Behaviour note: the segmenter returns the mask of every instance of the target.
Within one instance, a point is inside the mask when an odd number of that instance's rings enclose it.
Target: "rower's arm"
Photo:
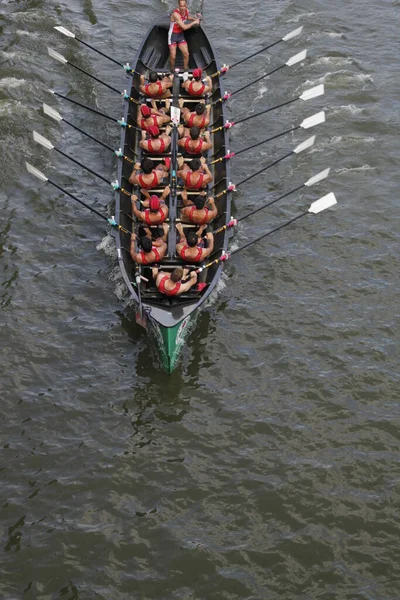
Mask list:
[[[174,13],[172,17],[172,19],[183,31],[190,29],[195,25],[199,24],[199,20],[195,18],[193,19],[195,20],[190,20],[190,23],[185,23],[180,16],[175,13]]]
[[[190,290],[191,287],[197,283],[197,273],[193,271],[192,271],[190,275],[190,278],[188,282],[182,284],[180,289],[181,293],[183,293],[189,290]]]

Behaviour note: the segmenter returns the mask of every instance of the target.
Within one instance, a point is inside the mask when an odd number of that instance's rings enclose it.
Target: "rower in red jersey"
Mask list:
[[[158,268],[153,267],[152,272],[153,277],[156,283],[156,286],[159,291],[167,296],[176,296],[190,290],[191,287],[197,283],[197,273],[193,271],[190,274],[190,279],[183,284],[182,279],[188,275],[189,271],[188,269],[176,268],[172,273],[160,271]]]
[[[185,222],[201,225],[209,223],[218,216],[218,211],[215,204],[214,198],[210,197],[207,200],[205,192],[202,192],[190,200],[188,199],[187,190],[182,190],[182,198],[184,207],[181,211],[181,220]]]
[[[151,71],[149,75],[149,82],[150,83],[146,84],[146,80],[144,75],[140,75],[140,85],[139,89],[141,93],[150,98],[161,99],[167,98],[171,97],[171,92],[170,90],[173,86],[171,79],[167,76],[160,80],[157,71]]]
[[[180,238],[177,244],[176,249],[178,255],[183,261],[191,263],[198,263],[206,259],[214,250],[214,237],[212,233],[207,233],[206,238],[208,245],[206,248],[202,236],[203,232],[207,225],[202,225],[197,232],[190,230],[185,234],[182,224],[177,224],[176,228],[177,228]]]
[[[145,222],[148,225],[157,225],[163,223],[168,216],[169,210],[165,202],[170,192],[170,187],[166,186],[161,196],[154,195],[150,195],[147,190],[141,190],[146,199],[142,204],[145,209],[144,211],[138,210],[136,203],[138,200],[138,196],[133,193],[131,197],[132,207],[132,211],[138,220]]]
[[[187,6],[186,0],[178,0],[178,8],[173,10],[170,16],[170,26],[168,34],[168,42],[170,54],[170,60],[171,72],[173,72],[175,67],[176,51],[178,46],[183,56],[184,70],[187,71],[189,66],[189,53],[187,43],[184,36],[184,32],[194,26],[199,25],[200,20],[190,15]]]
[[[149,127],[155,126],[159,128],[171,121],[170,117],[157,109],[148,107],[145,103],[140,107],[141,119],[138,115],[138,124],[143,130],[148,131]]]
[[[211,78],[207,75],[203,80],[203,73],[202,69],[198,68],[193,71],[193,76],[192,81],[188,79],[182,83],[182,87],[190,95],[194,97],[201,97],[212,92],[212,82]]]
[[[184,106],[184,99],[181,98],[179,101],[179,105],[181,109],[181,114],[185,123],[188,128],[195,126],[199,127],[201,131],[210,124],[210,117],[211,105],[206,106],[204,100],[200,101],[196,107],[194,112],[191,112],[190,109]]]
[[[147,227],[145,230],[146,235],[139,238],[139,247],[142,249],[137,252],[135,250],[135,244],[137,237],[135,233],[131,233],[131,239],[130,254],[133,261],[139,264],[148,265],[161,262],[167,252],[167,241],[169,226],[164,223],[163,226],[163,236],[156,239],[157,240],[152,240],[152,236],[151,232]]]
[[[134,185],[139,185],[143,191],[158,187],[163,180],[168,174],[170,167],[170,159],[166,158],[163,163],[158,164],[156,168],[154,168],[154,164],[152,160],[148,158],[143,158],[141,163],[135,163],[134,168],[129,178],[129,182]],[[143,170],[143,174],[138,174],[139,169]]]
[[[160,134],[159,128],[155,126],[150,126],[147,131],[142,131],[142,139],[139,144],[142,149],[147,152],[155,155],[164,153],[169,149],[171,142],[171,136],[169,135],[171,131],[171,127],[167,125],[165,132]]]
[[[213,179],[212,175],[207,165],[204,156],[200,159],[196,158],[191,160],[189,165],[183,162],[183,158],[181,156],[178,160],[178,164],[180,168],[177,173],[178,177],[183,180],[185,189],[190,191],[201,190],[211,183]]]
[[[212,144],[209,131],[204,132],[204,136],[200,136],[200,128],[194,125],[190,130],[182,128],[181,130],[184,136],[178,142],[178,146],[188,154],[191,155],[198,155],[204,153],[212,148]]]

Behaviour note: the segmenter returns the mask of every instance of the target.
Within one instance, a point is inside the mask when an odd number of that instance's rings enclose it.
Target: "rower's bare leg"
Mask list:
[[[170,58],[170,62],[171,72],[173,72],[175,67],[176,55],[176,51],[177,47],[175,46],[169,46]]]
[[[189,52],[187,43],[183,44],[182,43],[179,47],[181,51],[183,56],[184,70],[185,71],[187,71],[189,67]]]

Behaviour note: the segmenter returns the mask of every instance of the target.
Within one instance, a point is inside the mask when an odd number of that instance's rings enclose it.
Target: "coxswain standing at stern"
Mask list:
[[[187,71],[189,67],[189,55],[188,46],[183,33],[194,26],[199,25],[200,20],[190,15],[187,6],[186,0],[178,0],[178,8],[173,11],[170,17],[170,26],[168,36],[168,42],[170,54],[170,60],[171,72],[173,72],[175,68],[176,52],[178,46],[183,56],[184,70]]]

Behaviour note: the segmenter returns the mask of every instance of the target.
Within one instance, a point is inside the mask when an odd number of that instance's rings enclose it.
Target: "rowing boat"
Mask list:
[[[121,231],[117,232],[116,241],[119,265],[131,297],[138,308],[137,321],[146,327],[159,346],[162,361],[167,371],[171,372],[176,364],[188,333],[193,325],[198,311],[216,287],[222,272],[222,263],[218,261],[227,249],[229,233],[228,226],[231,213],[231,193],[228,189],[230,176],[229,161],[221,161],[212,166],[213,182],[208,191],[215,199],[218,210],[218,216],[211,225],[213,230],[220,230],[214,235],[215,250],[211,258],[217,261],[213,266],[202,272],[198,285],[180,296],[167,297],[158,291],[153,280],[150,266],[137,266],[129,255],[130,235]],[[168,30],[169,20],[159,19],[151,26],[144,39],[131,66],[134,72],[130,81],[130,96],[140,102],[145,101],[138,92],[140,74],[156,71],[161,75],[169,72]],[[183,264],[176,254],[177,234],[173,224],[180,221],[182,182],[176,178],[178,151],[178,131],[174,126],[170,151],[166,154],[172,161],[169,182],[171,192],[167,201],[169,212],[168,254],[161,264],[162,271],[170,271]],[[202,68],[204,75],[213,75],[220,67],[212,46],[203,28],[199,26],[186,32],[190,56],[189,72],[196,68]],[[130,194],[135,191],[128,181],[133,165],[126,160],[120,163],[118,173],[119,190],[116,196],[116,214],[118,222],[128,231],[137,226],[132,220]],[[122,129],[121,148],[125,156],[135,162],[141,155],[139,144],[141,138],[140,133],[136,128],[140,106],[132,102],[125,106],[124,121],[128,126]],[[213,148],[207,157],[208,162],[227,153],[229,148],[228,130],[223,128],[212,136]],[[183,98],[186,106],[193,110],[198,101],[188,96],[180,87],[182,70],[175,73],[172,92],[172,106],[178,108],[179,98]],[[224,103],[217,103],[212,106],[210,123],[216,128],[223,126],[226,120]],[[213,77],[213,96],[224,96],[223,78]],[[149,191],[160,195],[163,190],[163,186]],[[150,154],[150,158],[156,161],[161,159]]]
[[[197,270],[198,284],[187,293],[171,297],[160,294],[155,285],[150,267],[135,265],[130,256],[131,233],[137,231],[138,226],[131,212],[131,195],[135,190],[129,182],[132,167],[141,156],[140,141],[141,131],[138,127],[138,113],[140,105],[148,100],[138,92],[140,75],[154,69],[161,75],[169,72],[168,34],[169,20],[161,17],[149,28],[132,65],[125,64],[95,48],[61,25],[54,27],[62,34],[79,42],[125,70],[129,77],[129,90],[121,91],[75,64],[53,49],[48,48],[49,55],[64,65],[68,64],[124,98],[124,119],[118,119],[53,90],[53,94],[114,123],[121,127],[121,145],[117,150],[63,118],[61,114],[49,105],[43,104],[44,113],[59,123],[64,122],[117,156],[118,160],[118,180],[114,182],[66,153],[36,131],[32,132],[34,140],[48,150],[54,150],[111,186],[116,195],[115,216],[109,217],[53,181],[31,164],[26,163],[27,170],[41,181],[50,184],[108,223],[116,233],[116,244],[119,265],[129,293],[137,309],[137,322],[144,326],[157,343],[164,367],[170,373],[176,365],[188,334],[200,309],[216,288],[224,263],[234,255],[274,233],[309,215],[315,215],[337,204],[334,194],[330,193],[313,202],[308,209],[255,239],[228,252],[228,244],[231,228],[262,210],[302,190],[324,181],[329,176],[329,169],[324,170],[292,189],[259,205],[250,212],[235,219],[231,218],[232,192],[253,178],[279,163],[308,149],[314,144],[315,136],[307,139],[285,154],[235,184],[230,183],[230,160],[235,156],[288,134],[312,128],[326,121],[324,110],[306,118],[302,122],[271,137],[235,152],[230,152],[228,135],[230,127],[296,102],[306,102],[324,94],[324,86],[320,84],[295,97],[257,113],[246,115],[235,122],[228,122],[225,113],[225,101],[279,70],[303,62],[307,55],[305,50],[230,94],[225,92],[222,76],[234,67],[282,42],[286,42],[300,35],[302,26],[230,66],[219,64],[207,35],[201,25],[185,32],[191,57],[190,70],[201,68],[212,80],[212,92],[208,100],[211,105],[211,128],[213,147],[207,154],[207,162],[212,171],[213,181],[208,191],[215,199],[219,214],[210,226],[215,240],[214,252],[204,265],[186,265]],[[181,219],[183,181],[177,179],[178,147],[179,100],[183,97],[184,104],[193,108],[192,99],[184,94],[181,87],[182,69],[177,61],[178,70],[174,73],[171,115],[175,120],[172,132],[172,141],[168,156],[171,161],[168,183],[171,190],[168,197],[169,217],[168,251],[161,264],[162,271],[171,271],[183,262],[176,256],[177,233],[175,226]],[[162,186],[153,191],[162,193]]]

